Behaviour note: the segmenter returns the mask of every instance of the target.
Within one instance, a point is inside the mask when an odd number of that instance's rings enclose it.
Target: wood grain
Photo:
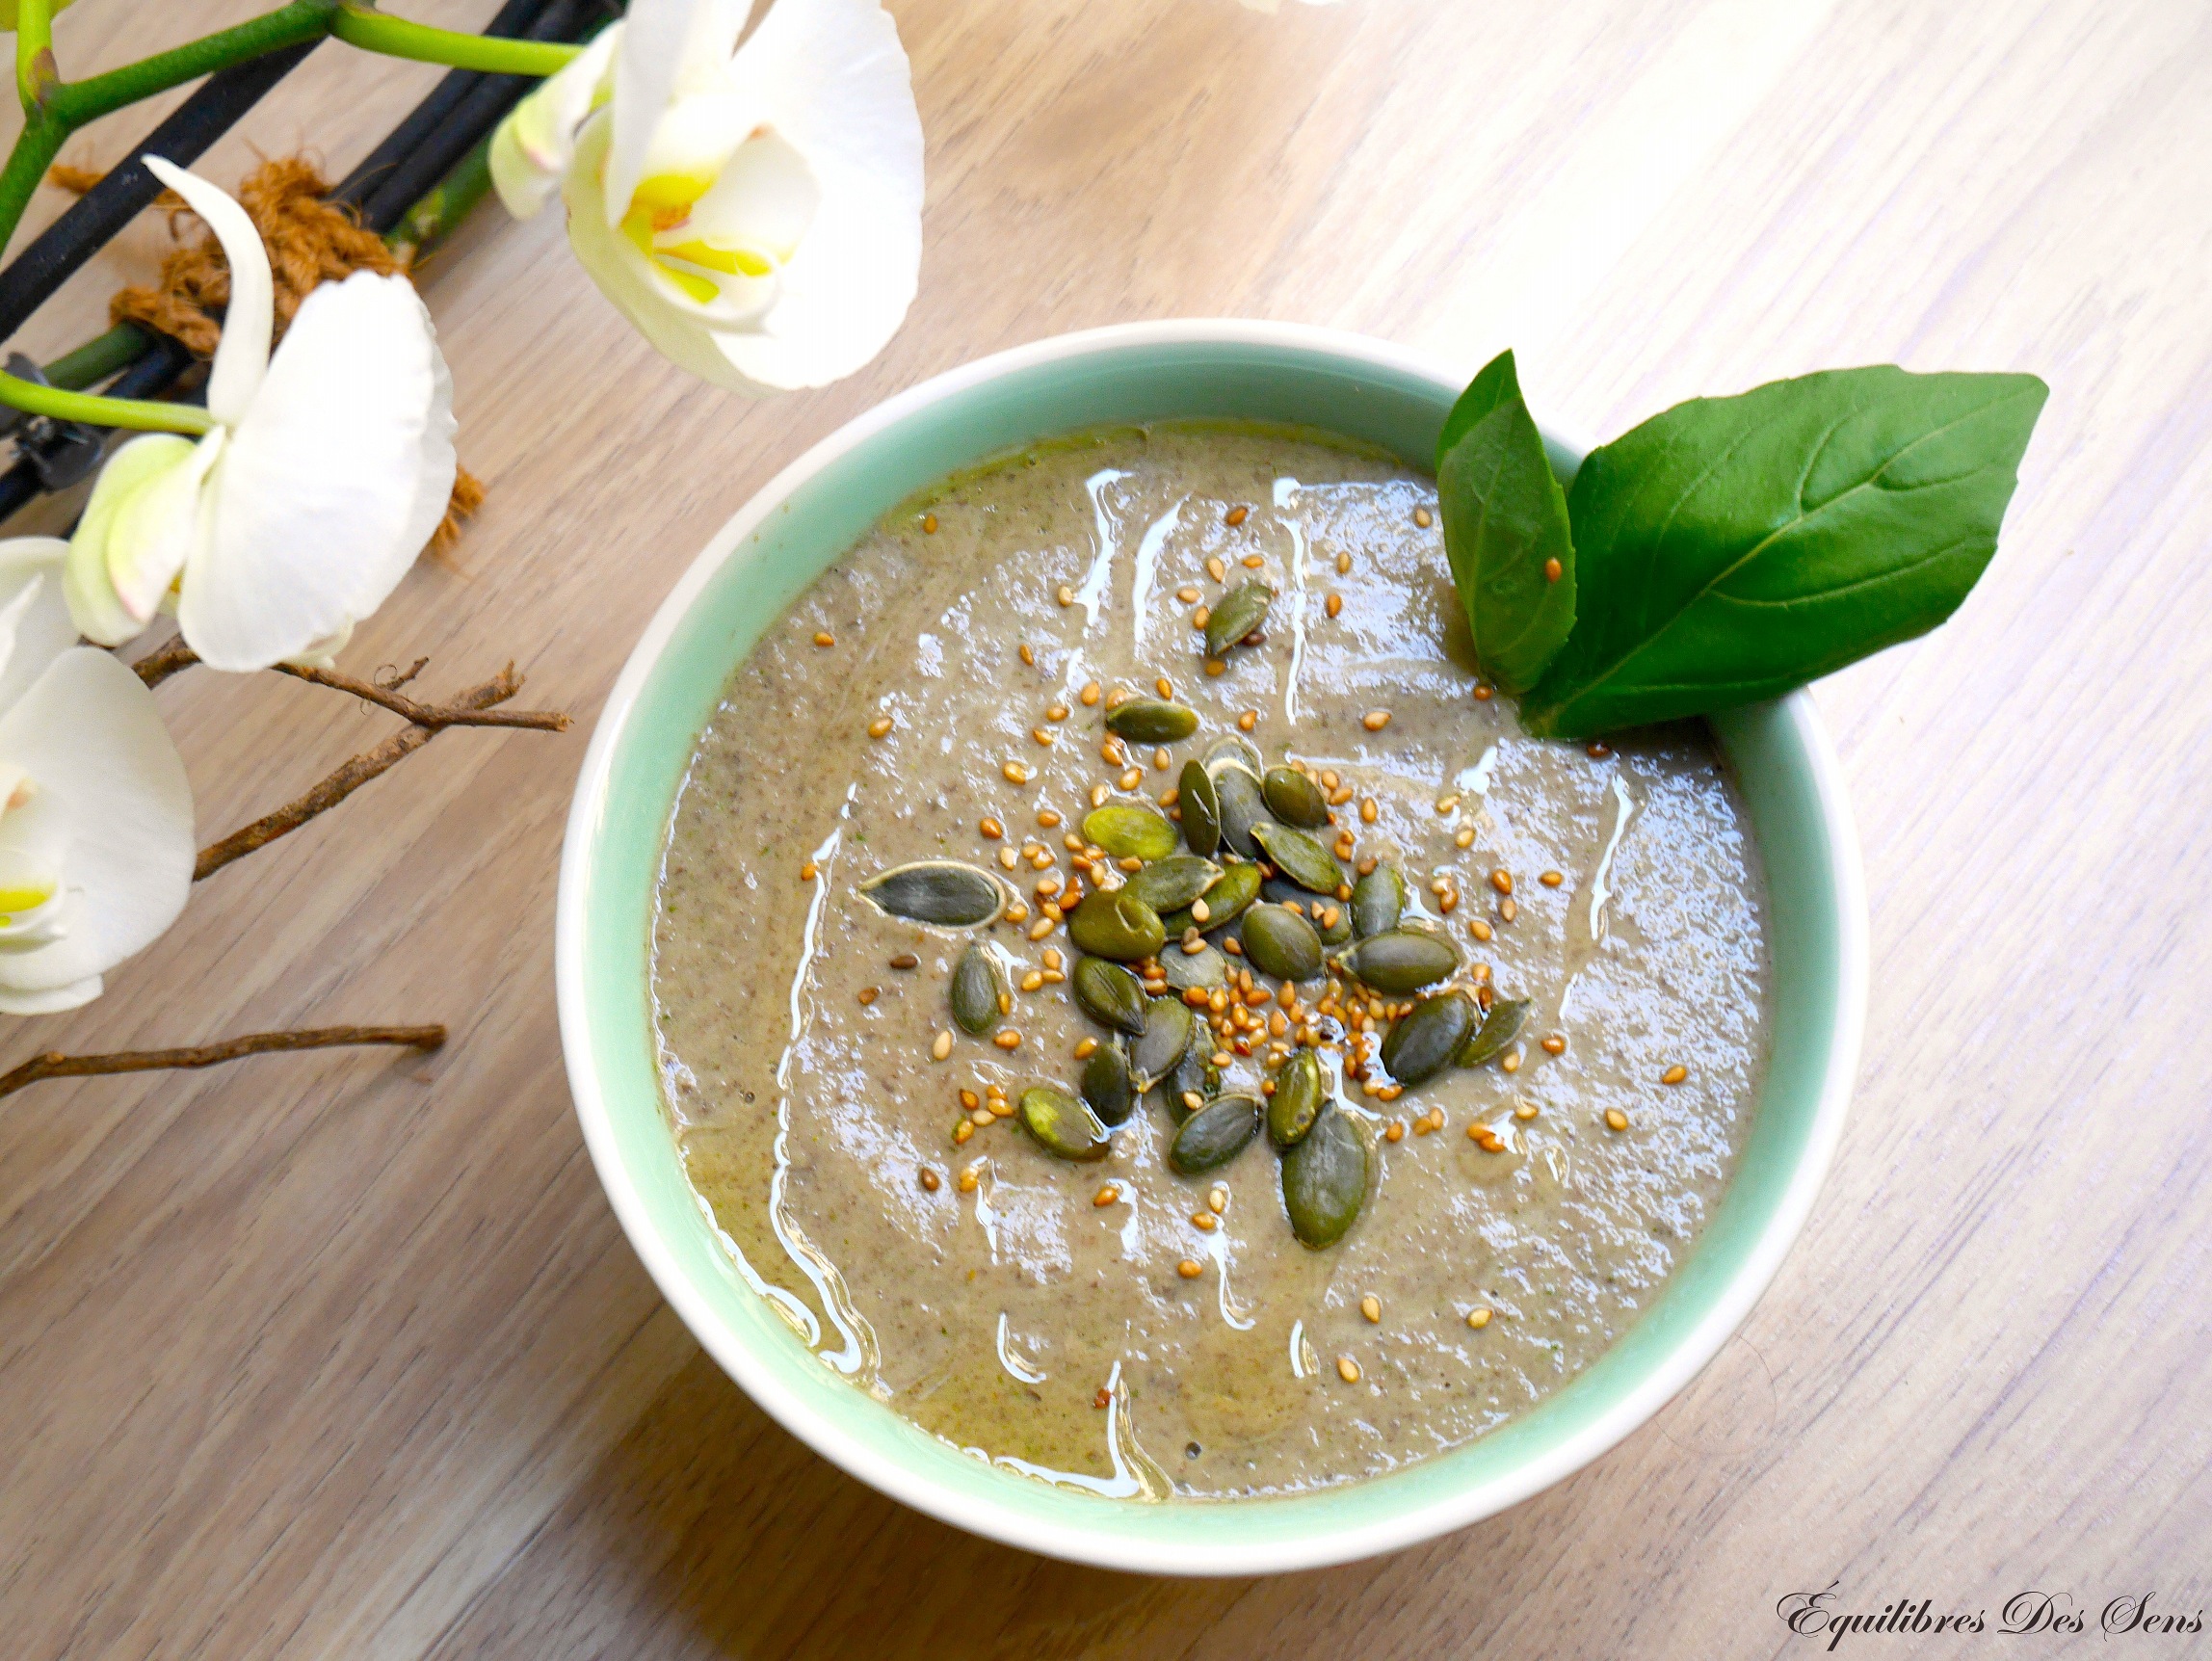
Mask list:
[[[2068,1593],[2092,1611],[2121,1593],[2212,1606],[2212,1142],[2202,1082],[2212,1074],[2212,841],[2202,835],[2212,690],[2212,13],[2173,0],[1363,0],[1262,13],[1221,0],[894,0],[924,106],[931,171],[922,298],[889,352],[848,383],[761,408],[686,381],[633,337],[566,255],[557,213],[519,226],[484,213],[424,277],[459,385],[462,457],[492,491],[453,569],[422,567],[348,652],[356,672],[428,654],[426,700],[517,661],[538,702],[590,718],[648,613],[710,532],[799,450],[886,393],[973,356],[1063,329],[1135,318],[1221,312],[1337,324],[1475,361],[1510,341],[1540,415],[1603,436],[1677,398],[1837,363],[2036,370],[2054,386],[1998,562],[1949,628],[1823,685],[1865,836],[1876,945],[1871,1038],[1850,1132],[1807,1232],[1739,1340],[1660,1418],[1593,1467],[1491,1522],[1396,1558],[1318,1574],[1232,1584],[1149,1581],[1053,1566],[927,1522],[842,1477],[775,1428],[703,1358],[639,1271],[590,1173],[562,1080],[549,969],[554,859],[582,735],[458,731],[291,838],[200,886],[181,925],[78,1015],[13,1023],[0,1067],[42,1050],[157,1046],[293,1023],[445,1021],[442,1052],[266,1057],[207,1073],[42,1084],[0,1104],[0,1595],[10,1656],[1400,1655],[1738,1656],[1790,1651],[1775,1600],[1837,1579],[1852,1609],[1909,1595],[1989,1613],[2029,1586]],[[162,687],[210,830],[252,819],[381,735],[390,721],[297,683],[190,672]],[[204,163],[219,181],[306,143],[342,171],[435,74],[324,47]],[[249,13],[251,0],[81,0],[57,27],[65,71],[79,74]],[[149,273],[165,233],[151,217],[37,317],[22,344],[50,354],[97,327],[108,291]],[[108,160],[150,113],[81,137],[68,159]],[[408,0],[411,15],[474,27],[489,0]]]

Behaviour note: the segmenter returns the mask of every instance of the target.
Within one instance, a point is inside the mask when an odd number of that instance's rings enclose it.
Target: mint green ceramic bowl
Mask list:
[[[1105,1567],[1172,1574],[1257,1574],[1342,1562],[1406,1546],[1495,1513],[1586,1464],[1651,1415],[1718,1352],[1765,1287],[1805,1218],[1841,1129],[1864,1020],[1865,906],[1855,835],[1833,755],[1806,694],[1747,709],[1714,723],[1743,787],[1770,878],[1776,998],[1771,1069],[1738,1173],[1694,1252],[1652,1306],[1595,1364],[1536,1410],[1469,1445],[1396,1473],[1297,1498],[1151,1504],[1102,1499],[993,1466],[916,1429],[818,1361],[749,1285],[683,1178],[660,1092],[646,989],[649,919],[663,835],[693,744],[733,668],[792,600],[887,509],[946,473],[1041,437],[1104,423],[1198,416],[1304,423],[1382,445],[1425,467],[1460,382],[1432,363],[1365,338],[1280,325],[1197,320],[1109,329],[1050,339],[965,366],[892,398],[830,436],[777,477],[716,536],[656,615],[613,689],[585,760],[566,832],[557,908],[557,973],[561,1026],[577,1113],[603,1185],[643,1263],[703,1347],[777,1421],[855,1476],[929,1515],[1013,1545]]]

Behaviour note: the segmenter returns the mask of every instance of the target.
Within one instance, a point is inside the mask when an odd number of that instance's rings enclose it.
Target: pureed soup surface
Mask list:
[[[665,1081],[688,1171],[750,1279],[830,1364],[926,1429],[1006,1466],[1115,1495],[1154,1498],[1288,1492],[1387,1470],[1478,1437],[1570,1381],[1633,1322],[1689,1249],[1731,1176],[1763,1075],[1768,976],[1761,876],[1739,800],[1700,725],[1634,736],[1612,750],[1531,739],[1474,674],[1427,479],[1392,460],[1300,433],[1195,424],[1087,434],[956,478],[895,514],[819,578],[737,672],[699,744],[672,819],[650,967]],[[1399,1091],[1375,1057],[1388,1015],[1407,1004],[1316,976],[1286,1014],[1278,983],[1235,955],[1196,1041],[1226,1058],[1220,1088],[1258,1094],[1286,1048],[1316,1048],[1338,1114],[1368,1147],[1368,1193],[1348,1234],[1322,1251],[1295,1239],[1266,1130],[1219,1170],[1185,1177],[1166,1162],[1177,1114],[1149,1094],[1093,1164],[1054,1157],[1012,1109],[1032,1085],[1077,1091],[1079,1044],[1113,1038],[1069,999],[1076,951],[1041,897],[1072,879],[1088,891],[1122,877],[1112,861],[1078,872],[1066,840],[1098,802],[1156,804],[1241,727],[1267,766],[1302,762],[1335,806],[1322,842],[1405,873],[1409,922],[1446,936],[1463,960],[1451,985],[1472,997],[1529,1000],[1524,1026],[1499,1056]],[[1017,903],[986,930],[938,929],[884,914],[858,886],[891,866],[944,857],[1002,875]],[[996,1038],[964,1034],[948,1015],[949,983],[972,932],[1004,949],[1013,997]],[[1108,707],[1163,680],[1200,719],[1187,742],[1102,756]],[[1255,574],[1277,591],[1264,626],[1209,675],[1197,614]],[[1345,930],[1349,906],[1291,895]]]

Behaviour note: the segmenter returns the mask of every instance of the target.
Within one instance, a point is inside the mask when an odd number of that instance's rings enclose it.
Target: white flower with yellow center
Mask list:
[[[70,610],[85,637],[111,646],[135,638],[163,606],[173,605],[185,642],[213,668],[245,672],[287,661],[320,661],[389,595],[422,550],[444,512],[456,473],[450,380],[427,310],[407,279],[361,272],[310,292],[271,357],[274,296],[268,254],[247,213],[220,189],[154,156],[145,165],[215,229],[230,267],[231,294],[206,390],[213,429],[196,441],[171,434],[146,435],[120,446],[102,471],[73,537],[66,582]]]
[[[44,537],[0,541],[0,1013],[29,1015],[75,1008],[100,994],[104,973],[165,933],[187,902],[195,861],[193,808],[184,768],[148,692],[132,671],[106,652],[78,646],[61,589],[68,544]]]
[[[829,383],[865,365],[896,332],[917,289],[924,144],[908,64],[892,19],[875,0],[777,0],[740,47],[750,0],[634,0],[626,18],[517,107],[494,137],[490,167],[502,198],[518,218],[536,212],[557,181],[566,203],[570,243],[589,275],[652,345],[679,365],[719,385],[757,394]]]

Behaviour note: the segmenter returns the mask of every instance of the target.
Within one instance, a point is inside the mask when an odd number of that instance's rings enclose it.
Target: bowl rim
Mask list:
[[[1767,1289],[1806,1221],[1841,1136],[1863,1038],[1868,964],[1867,903],[1859,848],[1841,767],[1809,691],[1798,689],[1774,706],[1804,758],[1827,842],[1834,901],[1837,983],[1826,1065],[1803,1150],[1765,1224],[1709,1308],[1652,1369],[1597,1416],[1500,1475],[1357,1526],[1288,1541],[1241,1542],[1233,1529],[1216,1530],[1199,1545],[1100,1534],[946,1490],[926,1476],[876,1452],[787,1389],[723,1321],[675,1257],[619,1148],[611,1111],[599,1088],[586,992],[586,899],[615,756],[645,686],[687,613],[719,570],[804,482],[852,450],[934,405],[1000,377],[1102,353],[1197,344],[1297,350],[1429,382],[1452,395],[1462,382],[1433,356],[1357,333],[1304,325],[1236,319],[1191,318],[1107,326],[1050,336],[961,364],[881,401],[833,431],[775,475],[711,538],[657,609],[625,662],[595,721],[566,823],[556,899],[555,970],[558,1021],[574,1106],[593,1166],[623,1232],[664,1298],[717,1364],[783,1428],[850,1475],[922,1514],[1004,1544],[1095,1567],[1167,1575],[1254,1575],[1347,1563],[1413,1545],[1503,1511],[1584,1467],[1646,1423],[1717,1356]]]

